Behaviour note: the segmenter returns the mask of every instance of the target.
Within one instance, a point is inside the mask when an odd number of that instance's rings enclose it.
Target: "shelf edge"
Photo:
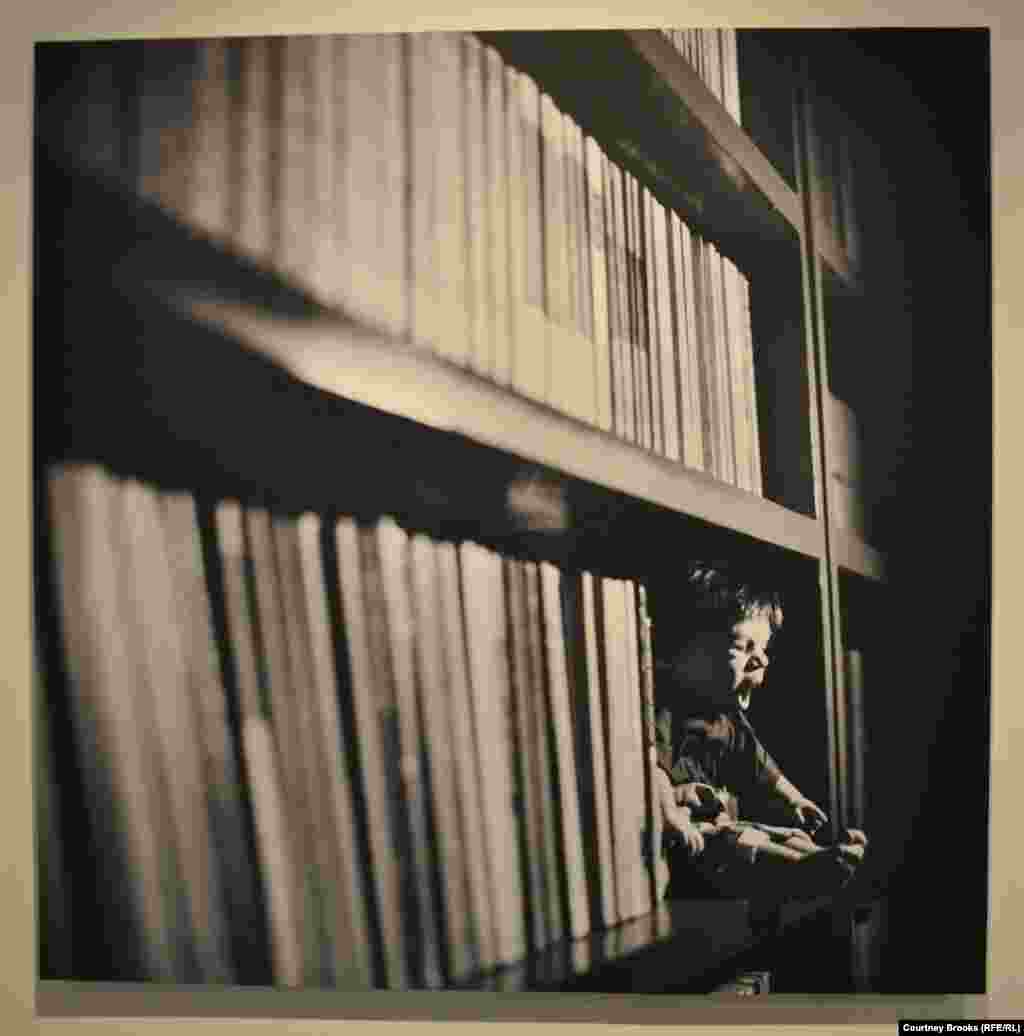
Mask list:
[[[218,301],[176,302],[188,316],[271,360],[301,381],[327,393],[522,457],[586,481],[816,559],[824,555],[824,532],[819,522],[651,453],[507,389],[434,354],[334,318],[295,319],[271,318],[249,308]]]

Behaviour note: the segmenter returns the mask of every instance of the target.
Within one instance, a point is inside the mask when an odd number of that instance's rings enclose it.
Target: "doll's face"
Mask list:
[[[731,693],[744,710],[749,706],[751,693],[762,684],[769,661],[767,651],[772,633],[768,620],[760,615],[737,622],[729,631],[729,665],[731,684]]]
[[[763,681],[768,663],[767,649],[772,633],[767,617],[756,616],[741,620],[724,632],[703,632],[696,635],[676,663],[677,672],[685,684],[705,697],[724,705],[736,703],[745,710],[749,705],[751,694]]]

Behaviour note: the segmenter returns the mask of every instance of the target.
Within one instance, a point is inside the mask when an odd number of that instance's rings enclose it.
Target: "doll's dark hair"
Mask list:
[[[767,618],[773,634],[781,627],[783,619],[782,599],[770,574],[759,573],[746,565],[740,566],[724,561],[701,561],[690,561],[672,580],[663,576],[655,584],[653,598],[653,639],[656,658],[667,662],[683,649],[695,634],[707,632],[725,632],[736,623],[755,616]]]
[[[766,579],[749,572],[742,579],[731,573],[729,563],[698,561],[687,565],[685,593],[680,616],[693,632],[727,628],[738,622],[757,616],[766,618],[774,634],[781,626],[783,621],[782,599],[778,591],[768,585]]]

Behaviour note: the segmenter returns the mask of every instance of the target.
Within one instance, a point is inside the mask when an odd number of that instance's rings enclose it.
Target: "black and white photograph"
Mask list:
[[[758,995],[985,994],[989,924],[992,458],[992,338],[990,34],[985,28],[700,28],[469,31],[55,40],[34,44],[32,262],[33,692],[38,972],[40,982],[297,990],[702,995],[717,1004]]]

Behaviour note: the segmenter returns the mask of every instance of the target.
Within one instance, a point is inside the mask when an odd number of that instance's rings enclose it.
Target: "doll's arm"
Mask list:
[[[828,818],[822,809],[804,795],[784,776],[784,775],[780,774],[773,785],[773,791],[786,805],[801,827],[813,832],[828,823]]]

